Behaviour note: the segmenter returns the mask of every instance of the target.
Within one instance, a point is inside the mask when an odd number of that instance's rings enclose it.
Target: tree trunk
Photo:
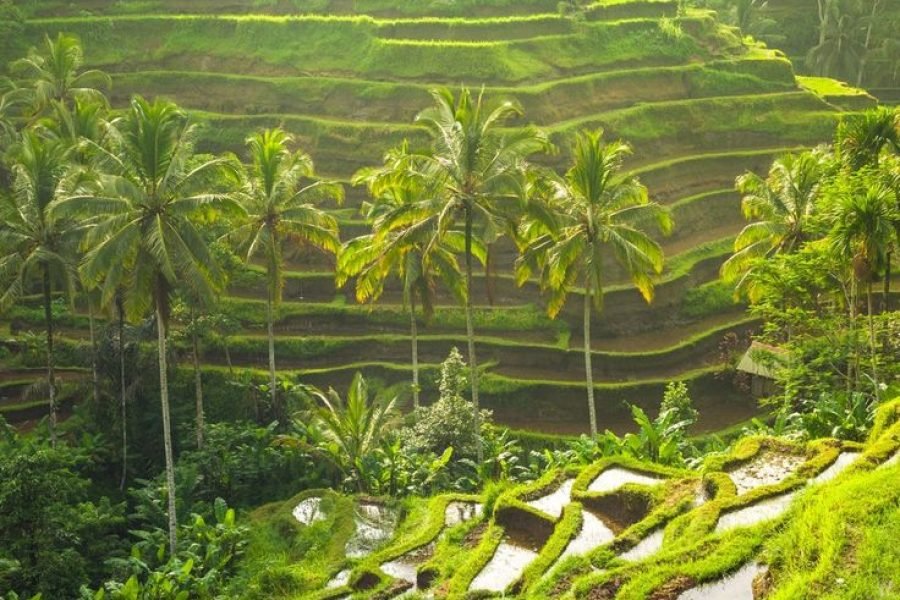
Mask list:
[[[175,556],[177,547],[177,522],[175,496],[176,491],[175,482],[174,464],[167,382],[166,328],[162,312],[162,303],[157,296],[156,301],[156,317],[158,333],[158,353],[160,393],[164,440],[168,515],[169,543],[170,555]]]
[[[276,378],[275,355],[275,349],[273,325],[273,302],[271,288],[268,293],[267,304],[267,325],[268,347],[270,396],[273,410],[276,410]]]
[[[828,19],[828,0],[817,0],[817,5],[819,21],[819,38],[818,45],[820,46],[824,43],[827,23]]]
[[[883,315],[889,311],[890,301],[891,273],[891,264],[892,252],[888,251],[886,254],[885,272],[883,282],[883,293],[881,301],[881,311]]]
[[[125,348],[124,333],[124,309],[121,297],[117,296],[116,301],[118,316],[118,333],[119,355],[120,379],[120,417],[122,432],[122,471],[120,483],[120,489],[124,491],[127,477],[127,393]]]
[[[410,310],[412,365],[412,382],[413,404],[414,409],[419,409],[419,394],[420,390],[419,381],[418,356],[417,326],[416,317],[415,291],[410,294]]]
[[[194,376],[196,407],[196,427],[197,447],[202,449],[204,442],[204,433],[205,425],[203,401],[202,378],[199,359],[199,348],[194,309],[190,308],[191,319],[192,345],[192,355],[194,371]]]
[[[50,431],[51,445],[56,447],[56,436],[57,416],[55,370],[54,359],[54,336],[51,291],[51,284],[49,267],[45,263],[42,267],[42,286],[46,331],[46,341],[47,345],[46,352],[49,405]]]
[[[856,87],[861,87],[864,75],[865,68],[867,61],[867,57],[871,41],[871,35],[878,7],[880,0],[874,0],[869,23],[867,29],[863,52],[860,61],[856,84]]]
[[[483,461],[483,447],[481,437],[481,423],[480,406],[478,394],[478,377],[474,333],[472,302],[473,287],[472,282],[472,252],[473,218],[471,208],[467,207],[465,215],[465,251],[466,273],[466,289],[465,308],[470,375],[471,392],[475,415],[477,462],[479,466]]]
[[[870,358],[871,362],[873,385],[875,392],[875,397],[876,403],[879,399],[879,384],[877,370],[876,341],[873,308],[873,296],[872,289],[873,287],[871,279],[867,283],[867,307],[869,331]]]
[[[591,332],[592,295],[590,278],[587,278],[584,301],[583,327],[585,371],[588,402],[591,437],[596,437],[597,433],[597,424],[592,371]]]
[[[87,298],[89,321],[89,330],[91,349],[92,383],[92,395],[95,406],[99,405],[99,377],[97,359],[97,350],[95,332],[95,327],[92,302],[89,293]]]

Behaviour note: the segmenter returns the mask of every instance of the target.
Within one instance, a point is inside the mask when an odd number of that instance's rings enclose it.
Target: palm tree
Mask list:
[[[355,289],[357,300],[361,302],[377,300],[382,294],[385,281],[395,273],[401,281],[404,306],[409,306],[412,353],[412,391],[414,409],[419,407],[419,379],[416,306],[420,302],[426,322],[432,316],[436,288],[439,281],[461,301],[465,295],[462,277],[455,256],[462,244],[460,232],[450,232],[436,244],[431,244],[433,232],[433,219],[418,222],[402,229],[391,229],[395,218],[411,207],[421,205],[427,193],[427,184],[414,176],[405,166],[409,155],[405,144],[398,149],[387,154],[383,169],[363,169],[354,179],[354,184],[366,183],[375,202],[363,206],[363,214],[373,221],[373,233],[359,237],[346,243],[340,254],[337,271],[337,285],[342,287],[350,277],[357,277]]]
[[[397,398],[377,397],[370,402],[367,382],[358,371],[352,380],[345,402],[333,388],[326,393],[316,390],[312,394],[319,402],[314,412],[316,422],[323,432],[326,443],[326,451],[329,457],[341,471],[355,482],[359,491],[363,492],[366,488],[363,466],[363,460],[378,447],[393,423]]]
[[[895,192],[870,173],[863,172],[838,188],[838,197],[833,216],[833,227],[829,236],[832,249],[851,263],[854,281],[866,283],[867,311],[871,359],[877,398],[878,388],[875,352],[876,344],[872,289],[873,277],[894,240],[896,229],[900,220]]]
[[[74,288],[73,265],[77,229],[71,220],[53,213],[50,205],[61,189],[67,162],[67,147],[55,140],[39,137],[34,131],[26,131],[14,151],[13,171],[14,175],[12,194],[5,198],[0,213],[0,285],[0,311],[6,310],[24,295],[30,282],[36,279],[39,283],[43,301],[46,331],[46,357],[51,441],[55,444],[57,417],[52,298],[55,291],[61,291],[70,297]]]
[[[652,218],[665,234],[671,229],[671,218],[662,207],[648,200],[646,189],[635,176],[621,174],[623,160],[630,152],[629,146],[620,140],[605,144],[602,131],[580,132],[576,137],[572,167],[552,185],[553,191],[541,216],[534,216],[523,226],[525,238],[531,242],[517,261],[518,282],[521,286],[535,271],[539,272],[542,287],[549,292],[548,315],[555,316],[561,309],[570,290],[580,282],[584,287],[583,323],[584,337],[584,354],[591,435],[597,434],[592,367],[591,336],[591,314],[593,309],[603,310],[603,257],[610,251],[648,302],[652,300],[654,285],[650,274],[662,272],[663,254],[660,246],[640,228]]]
[[[55,103],[62,103],[67,106],[76,99],[81,98],[105,103],[105,99],[93,84],[109,87],[111,81],[108,75],[98,70],[82,70],[84,59],[81,44],[74,36],[59,33],[55,39],[45,36],[45,54],[32,50],[27,57],[14,61],[11,65],[11,72],[25,79],[24,89],[28,90],[28,100],[33,118],[46,116]]]
[[[280,304],[282,296],[284,263],[284,244],[289,242],[318,249],[325,252],[336,253],[340,247],[337,221],[316,204],[320,199],[331,198],[339,202],[343,200],[343,188],[338,184],[314,179],[314,170],[311,158],[303,152],[291,152],[288,146],[293,139],[281,129],[269,129],[247,138],[251,164],[246,168],[244,183],[236,196],[243,208],[240,223],[227,237],[237,242],[248,263],[260,254],[265,262],[267,277],[267,326],[271,399],[274,407],[276,403],[276,376],[273,322],[275,309]]]
[[[95,145],[104,172],[93,187],[85,187],[55,204],[58,214],[101,215],[87,234],[88,251],[81,268],[84,279],[100,288],[104,305],[110,305],[121,292],[124,311],[129,318],[136,319],[153,309],[157,330],[160,393],[165,457],[170,551],[174,554],[177,544],[174,465],[168,392],[167,337],[172,292],[179,285],[186,286],[194,296],[205,300],[213,296],[222,279],[222,273],[194,218],[200,213],[233,208],[226,194],[207,191],[209,186],[229,164],[225,159],[215,159],[201,162],[192,160],[196,128],[175,104],[162,101],[149,102],[139,97],[134,97],[125,115],[114,123],[114,139],[108,149]]]
[[[878,167],[882,153],[886,149],[900,154],[900,109],[885,107],[879,107],[860,114],[849,115],[839,126],[836,137],[836,144],[840,151],[842,159],[850,169],[856,170],[866,167]]]
[[[480,415],[477,365],[472,308],[472,262],[476,223],[484,230],[503,231],[502,214],[517,205],[521,179],[527,168],[526,159],[535,153],[550,149],[551,145],[543,133],[531,126],[512,129],[502,129],[513,117],[521,115],[521,110],[512,102],[504,102],[489,112],[481,94],[474,100],[469,89],[463,89],[456,99],[448,89],[432,90],[434,106],[424,110],[416,117],[416,121],[426,127],[431,137],[431,151],[422,155],[414,168],[433,186],[435,194],[427,209],[419,214],[420,219],[434,218],[435,235],[432,244],[437,244],[450,231],[456,229],[461,219],[464,233],[465,279],[465,306],[471,391],[476,415]],[[482,449],[479,442],[478,459],[482,458]],[[412,217],[416,211],[412,209],[408,214]]]
[[[736,187],[742,194],[742,210],[746,219],[756,219],[740,232],[734,243],[734,254],[722,265],[721,273],[724,280],[737,283],[736,290],[746,290],[752,300],[757,294],[752,285],[752,278],[747,277],[755,260],[779,253],[790,253],[796,251],[809,237],[810,218],[813,214],[825,172],[825,165],[821,156],[811,151],[798,154],[787,154],[774,161],[766,179],[750,171],[736,178]]]
[[[820,34],[819,43],[808,51],[805,61],[815,74],[830,76],[849,81],[856,78],[866,49],[860,40],[864,27],[864,21],[849,12],[843,12],[840,0],[826,0],[824,7],[820,4]]]
[[[860,114],[850,115],[839,125],[836,137],[836,145],[839,149],[841,158],[846,167],[853,171],[868,167],[876,169],[880,167],[885,150],[900,156],[900,110],[883,107],[879,107]],[[892,251],[889,247],[884,257],[884,293],[882,297],[882,310],[888,309],[891,274],[891,261]]]

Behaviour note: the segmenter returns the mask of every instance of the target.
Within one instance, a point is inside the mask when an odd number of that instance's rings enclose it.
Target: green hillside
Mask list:
[[[438,85],[482,86],[488,99],[515,98],[525,110],[521,123],[537,123],[561,149],[543,161],[561,168],[569,158],[568,137],[577,130],[600,127],[632,144],[635,153],[629,161],[656,200],[670,206],[677,225],[672,235],[661,239],[668,260],[650,307],[612,264],[605,310],[593,322],[598,407],[613,429],[629,423],[622,399],[653,405],[668,379],[691,380],[698,401],[720,408],[709,427],[733,424],[753,414],[752,402],[718,383],[714,372],[729,358],[718,348],[724,338],[746,332],[754,324],[739,313],[721,284],[713,283],[743,221],[732,182],[744,170],[764,171],[778,153],[828,141],[844,111],[866,108],[871,98],[847,100],[795,78],[793,66],[781,53],[750,43],[708,11],[681,8],[669,0],[605,2],[574,6],[562,15],[553,2],[382,2],[378,1],[240,2],[14,2],[22,19],[4,48],[6,60],[60,31],[78,35],[85,47],[86,65],[112,74],[112,103],[121,107],[132,94],[167,97],[190,109],[203,126],[202,149],[243,153],[244,138],[255,129],[279,125],[296,135],[297,144],[314,157],[318,173],[345,182],[348,201],[337,211],[344,240],[367,230],[356,211],[366,194],[348,183],[358,168],[379,164],[383,151],[407,138],[415,147],[426,139],[412,117],[429,102],[428,90]],[[572,298],[558,323],[541,316],[542,299],[535,284],[516,288],[511,273],[515,250],[505,241],[498,246],[493,284],[478,278],[475,302],[480,306],[478,351],[486,359],[485,400],[503,422],[575,432],[584,424],[578,386],[582,378],[579,298]],[[376,308],[354,307],[353,289],[334,290],[330,261],[318,256],[296,256],[287,275],[286,300],[277,321],[279,368],[317,384],[341,386],[357,368],[389,385],[407,378],[408,336],[397,290],[390,288]],[[252,270],[230,287],[241,328],[231,350],[236,367],[261,367],[266,346],[258,317],[263,307],[261,278]],[[423,331],[423,360],[432,370],[452,346],[464,346],[463,323],[448,297]],[[82,307],[59,343],[83,367],[86,324]],[[211,370],[225,365],[222,348],[205,342],[201,357]],[[39,315],[15,321],[15,330],[39,329]],[[661,340],[650,345],[640,340],[652,332]],[[532,410],[544,419],[523,419]]]

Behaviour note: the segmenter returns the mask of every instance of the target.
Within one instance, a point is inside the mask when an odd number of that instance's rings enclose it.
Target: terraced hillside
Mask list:
[[[708,455],[699,470],[681,470],[610,456],[586,466],[551,470],[531,484],[510,487],[500,484],[483,496],[444,495],[398,503],[344,496],[329,490],[308,490],[289,500],[260,507],[251,516],[255,533],[249,547],[261,558],[247,565],[248,584],[242,593],[249,598],[375,598],[412,597],[484,598],[489,597],[690,600],[833,598],[895,598],[900,591],[896,568],[900,557],[890,541],[898,527],[898,458],[900,454],[900,399],[882,407],[870,441],[864,445],[823,438],[803,445],[769,437],[746,437],[730,453]]]
[[[489,98],[515,98],[523,105],[526,120],[544,127],[562,148],[545,162],[563,168],[567,158],[566,136],[579,129],[600,127],[634,145],[631,163],[655,199],[669,206],[676,220],[675,234],[662,240],[668,262],[651,307],[613,270],[603,313],[594,322],[595,377],[601,425],[621,429],[628,419],[620,400],[654,405],[666,380],[690,379],[704,430],[746,420],[755,408],[715,375],[723,359],[719,344],[725,336],[738,337],[753,326],[715,278],[742,222],[733,178],[747,169],[763,171],[778,153],[827,141],[844,109],[858,109],[871,99],[844,103],[813,85],[798,85],[790,62],[775,51],[746,44],[710,12],[680,12],[674,0],[605,1],[579,7],[571,16],[559,15],[555,1],[428,2],[369,0],[119,2],[96,0],[89,2],[15,2],[27,16],[9,54],[61,31],[82,38],[88,65],[112,73],[112,100],[120,106],[131,94],[164,95],[191,109],[206,125],[203,148],[241,153],[244,139],[253,129],[282,124],[314,158],[319,172],[347,183],[358,168],[378,164],[385,149],[407,137],[414,146],[424,140],[412,117],[429,103],[428,90],[437,85],[483,86]],[[581,431],[585,427],[578,311],[565,312],[558,323],[543,317],[537,286],[515,287],[511,273],[513,249],[508,243],[501,251],[490,303],[485,278],[478,282],[478,353],[488,364],[483,387],[485,403],[502,423],[562,431]],[[330,264],[319,256],[298,256],[293,260],[277,328],[279,368],[315,384],[339,386],[357,369],[393,384],[408,378],[408,328],[395,288],[375,307],[355,306],[351,289],[335,289]],[[252,269],[231,287],[227,308],[242,324],[229,352],[236,367],[264,367],[264,293],[260,271]],[[462,313],[446,299],[420,342],[427,376],[453,345],[464,345]],[[66,317],[60,355],[84,361],[88,322],[83,314]],[[347,204],[336,210],[346,239],[367,229],[356,212],[365,192],[347,185]],[[209,374],[226,367],[223,347],[208,342],[202,356]],[[36,326],[32,310],[14,317],[17,331]]]

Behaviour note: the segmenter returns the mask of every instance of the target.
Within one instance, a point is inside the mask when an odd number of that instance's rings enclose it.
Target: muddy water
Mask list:
[[[445,527],[451,527],[480,516],[483,511],[483,507],[480,503],[470,502],[453,501],[448,504],[445,510],[445,516],[444,521]]]
[[[792,492],[761,501],[749,506],[723,514],[719,519],[715,529],[716,533],[723,532],[738,527],[750,526],[765,520],[773,519],[783,514],[796,494]]]
[[[582,510],[583,522],[579,532],[568,544],[559,559],[560,561],[570,556],[584,554],[604,544],[611,542],[615,537],[615,533],[600,519],[588,510]]]
[[[806,461],[805,457],[775,452],[763,452],[746,464],[729,472],[729,476],[736,485],[738,496],[759,487],[779,483],[795,472],[798,467]]]
[[[554,492],[534,500],[527,502],[528,505],[556,518],[560,517],[564,508],[571,500],[571,491],[574,483],[574,479],[568,479],[561,484]]]
[[[761,566],[753,561],[742,567],[737,571],[717,581],[698,586],[679,595],[677,600],[754,600],[752,585],[755,578],[762,570]]]
[[[860,455],[860,452],[842,452],[832,464],[809,482],[811,484],[817,484],[829,481],[834,478],[853,463]]]
[[[534,550],[513,544],[507,539],[500,544],[491,560],[471,583],[469,590],[482,590],[496,592],[501,592],[520,577],[525,569],[538,555]]]
[[[320,509],[322,499],[319,497],[311,497],[303,500],[293,509],[292,513],[295,519],[303,525],[307,526],[317,521],[324,519],[324,515]]]
[[[658,552],[662,547],[664,535],[664,530],[660,528],[647,536],[632,548],[619,556],[619,558],[629,561],[637,561],[642,560]]]
[[[346,557],[351,558],[359,558],[367,555],[380,545],[388,540],[393,534],[397,519],[397,513],[381,505],[370,503],[360,503],[356,510],[354,517],[356,525],[356,530],[346,544]]]
[[[654,485],[659,484],[662,480],[661,478],[653,477],[629,470],[617,467],[610,467],[605,470],[592,481],[588,488],[588,491],[595,492],[607,492],[616,490],[626,484]]]

